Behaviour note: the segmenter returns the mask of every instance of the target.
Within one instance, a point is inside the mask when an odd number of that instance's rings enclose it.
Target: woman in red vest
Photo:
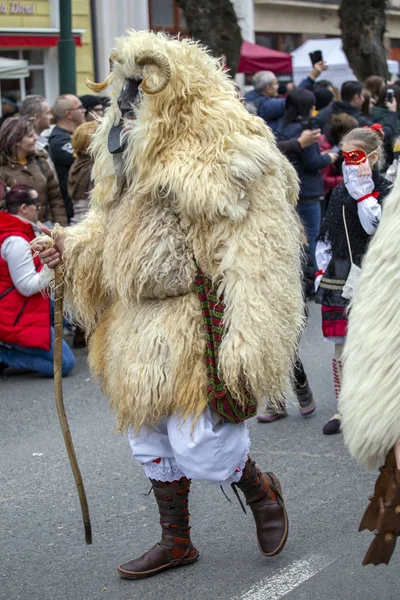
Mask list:
[[[51,324],[51,303],[50,298],[42,295],[40,291],[46,287],[48,280],[40,274],[42,267],[40,260],[33,257],[29,244],[40,232],[37,226],[39,205],[37,192],[31,187],[20,184],[12,187],[5,197],[5,205],[6,211],[0,212],[0,365],[2,370],[8,366],[36,371],[46,375],[53,375],[54,339],[54,330]],[[74,367],[75,359],[68,345],[63,340],[63,358],[62,369],[63,375],[67,375]]]

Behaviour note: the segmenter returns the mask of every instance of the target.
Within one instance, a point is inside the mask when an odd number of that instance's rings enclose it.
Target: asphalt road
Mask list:
[[[278,600],[283,597],[289,600],[399,600],[400,547],[388,567],[361,567],[361,561],[373,535],[367,532],[357,533],[358,526],[376,475],[367,473],[349,457],[341,436],[326,437],[322,435],[322,426],[335,410],[333,385],[330,365],[332,347],[321,338],[318,307],[311,303],[310,322],[302,343],[302,356],[318,405],[316,413],[307,419],[300,417],[294,400],[289,409],[289,418],[272,424],[249,423],[252,442],[251,453],[263,469],[274,470],[281,479],[290,519],[290,534],[285,550],[277,557],[266,559],[258,553],[252,516],[245,516],[231,493],[232,504],[227,501],[218,488],[208,484],[194,483],[190,499],[192,538],[201,555],[196,564],[141,581],[123,581],[118,576],[114,565],[138,556],[160,539],[154,497],[142,495],[150,489],[140,465],[131,460],[128,441],[115,430],[115,419],[88,371],[84,350],[75,351],[78,363],[73,374],[64,380],[64,395],[72,433],[87,492],[93,527],[93,546],[85,545],[79,505],[56,414],[51,380],[32,374],[14,373],[0,379],[0,598],[6,600],[160,600]]]

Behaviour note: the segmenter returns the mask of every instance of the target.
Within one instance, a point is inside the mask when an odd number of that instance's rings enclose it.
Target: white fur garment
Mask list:
[[[207,376],[205,364],[205,337],[200,303],[194,289],[196,262],[224,296],[226,330],[220,350],[220,373],[232,393],[245,405],[249,389],[258,400],[267,395],[273,403],[286,390],[303,321],[303,303],[301,287],[299,222],[294,208],[298,192],[297,173],[276,147],[273,135],[260,118],[249,115],[236,96],[233,83],[216,60],[193,40],[174,40],[165,35],[143,32],[132,32],[117,41],[118,60],[113,63],[111,105],[93,138],[94,184],[90,214],[77,225],[68,229],[65,247],[66,294],[75,316],[91,334],[90,363],[94,372],[101,376],[104,390],[118,414],[121,427],[153,426],[176,410],[199,416],[207,403]],[[119,188],[107,142],[109,130],[121,120],[117,99],[126,78],[145,77],[147,85],[157,86],[157,68],[152,64],[142,67],[143,56],[156,51],[169,65],[170,78],[163,91],[143,95],[141,104],[135,107],[136,120],[127,123],[126,142],[123,158],[126,186]]]
[[[370,468],[382,465],[388,452],[400,438],[400,181],[398,177],[394,189],[384,203],[381,222],[372,240],[362,265],[362,271],[359,287],[351,306],[347,339],[345,348],[342,389],[340,399],[340,410],[342,414],[344,438],[351,454],[361,463]]]

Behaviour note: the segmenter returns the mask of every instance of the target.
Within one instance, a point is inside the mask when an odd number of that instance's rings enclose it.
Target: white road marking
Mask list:
[[[232,600],[279,600],[288,594],[294,589],[311,578],[338,559],[320,555],[310,555],[308,558],[294,561],[290,566],[281,569],[273,575],[265,578],[260,581],[246,592]]]

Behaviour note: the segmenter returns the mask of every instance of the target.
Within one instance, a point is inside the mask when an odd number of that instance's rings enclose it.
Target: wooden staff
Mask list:
[[[62,265],[60,262],[55,268],[54,305],[54,381],[55,397],[58,416],[67,452],[79,497],[85,532],[85,540],[87,544],[92,544],[92,532],[88,505],[85,490],[74,447],[64,406],[62,383],[62,347],[64,290],[63,273]]]

